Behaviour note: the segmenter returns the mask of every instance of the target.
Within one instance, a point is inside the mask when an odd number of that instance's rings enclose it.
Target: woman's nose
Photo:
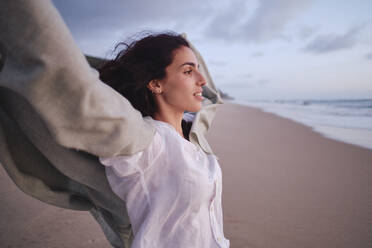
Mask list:
[[[199,77],[198,84],[200,84],[200,86],[204,86],[206,84],[206,80],[204,76],[203,77],[202,73],[199,72]]]

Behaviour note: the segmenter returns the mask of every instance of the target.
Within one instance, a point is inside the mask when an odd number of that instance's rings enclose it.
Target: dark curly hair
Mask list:
[[[172,63],[173,59],[173,52],[177,49],[183,46],[190,47],[186,39],[174,32],[167,32],[165,33],[150,33],[143,34],[141,39],[136,38],[127,43],[123,41],[116,46],[115,51],[121,46],[125,46],[113,60],[107,61],[99,70],[101,80],[117,91],[127,99],[128,99],[132,106],[141,112],[142,116],[151,116],[158,110],[152,92],[147,88],[147,84],[152,80],[156,79],[160,80],[166,77],[166,67]]]

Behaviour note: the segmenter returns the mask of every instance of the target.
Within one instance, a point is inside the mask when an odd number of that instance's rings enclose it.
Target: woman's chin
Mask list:
[[[202,104],[201,103],[199,104],[194,106],[186,110],[189,112],[197,112],[202,108]]]

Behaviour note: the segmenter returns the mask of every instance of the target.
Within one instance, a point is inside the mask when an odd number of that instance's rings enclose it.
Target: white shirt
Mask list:
[[[152,120],[156,129],[155,135],[151,144],[145,150],[130,156],[120,156],[109,158],[100,158],[101,163],[106,166],[106,175],[113,191],[126,202],[128,213],[134,233],[132,248],[190,248],[229,248],[229,240],[225,239],[223,232],[223,224],[221,200],[222,186],[222,177],[220,167],[214,155],[208,155],[195,145],[185,139],[169,124],[165,122],[154,120],[150,117],[145,117]]]

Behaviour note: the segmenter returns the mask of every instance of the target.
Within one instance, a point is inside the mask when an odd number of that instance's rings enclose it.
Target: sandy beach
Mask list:
[[[207,137],[219,160],[223,173],[223,203],[225,236],[230,240],[232,248],[314,248],[329,248],[333,247],[344,248],[372,248],[372,150],[362,148],[325,138],[311,130],[311,128],[255,108],[226,103],[219,107],[215,120]],[[34,248],[39,247],[57,248],[68,247],[82,248],[87,247],[110,247],[99,227],[89,213],[62,209],[45,204],[22,193],[11,181],[0,165],[0,196],[1,200],[0,211],[0,247]]]

